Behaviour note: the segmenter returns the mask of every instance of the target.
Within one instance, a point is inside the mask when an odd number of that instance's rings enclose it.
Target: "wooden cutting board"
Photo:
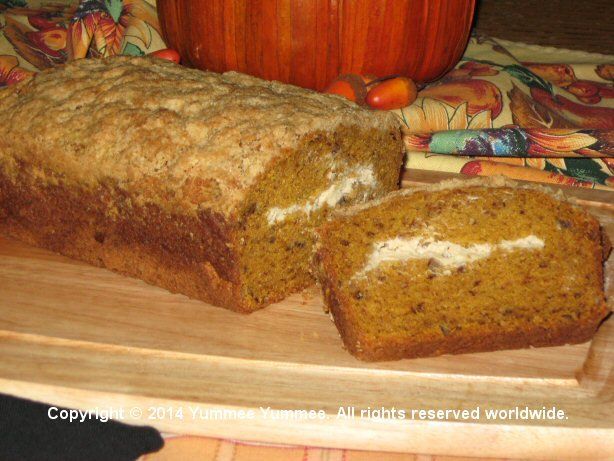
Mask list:
[[[612,459],[614,452],[614,320],[606,320],[591,343],[570,346],[450,356],[374,364],[361,363],[344,351],[334,326],[322,309],[322,300],[315,287],[249,316],[232,313],[119,275],[0,237],[0,391],[49,403],[83,409],[115,411],[126,422],[152,425],[163,431],[266,442],[438,454],[550,459]],[[599,218],[614,242],[614,195],[607,191],[570,191]],[[561,419],[540,420],[523,418],[488,420],[485,411],[516,409],[556,409],[565,412]],[[418,410],[464,410],[472,413],[467,420],[448,411],[448,419],[424,417]],[[405,184],[432,182],[452,175],[412,172]],[[264,411],[260,408],[276,410],[315,410],[311,413]],[[373,418],[383,408],[388,419]],[[608,286],[610,300],[614,299],[612,283]],[[354,408],[354,417],[349,417],[348,407]],[[609,265],[608,274],[612,277],[614,264]],[[347,417],[339,416],[342,407]]]

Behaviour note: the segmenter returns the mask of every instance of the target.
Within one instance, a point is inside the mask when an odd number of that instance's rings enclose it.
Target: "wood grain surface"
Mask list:
[[[568,0],[548,0],[544,1],[526,0],[479,0],[477,7],[475,27],[478,32],[495,37],[509,40],[541,45],[581,50],[605,54],[614,54],[614,3],[610,0],[592,0],[588,1]]]
[[[125,421],[151,424],[164,431],[268,442],[447,455],[484,456],[547,459],[607,459],[614,450],[614,360],[614,321],[605,321],[591,343],[571,346],[463,355],[375,364],[360,363],[343,350],[335,328],[323,311],[319,293],[313,288],[250,316],[239,315],[127,278],[0,237],[0,389],[7,393],[75,408],[142,408],[141,416],[126,415]],[[483,416],[477,421],[426,421],[407,419],[376,420],[367,418],[336,419],[341,406],[406,409],[471,409],[555,406],[565,412],[567,420],[487,421]],[[328,415],[325,420],[282,421],[260,416],[251,421],[151,418],[148,407],[253,410],[269,406],[279,409],[321,409]],[[578,191],[581,200],[601,219],[610,236],[614,237],[614,208],[609,193]],[[440,180],[443,174],[412,173],[405,185]]]

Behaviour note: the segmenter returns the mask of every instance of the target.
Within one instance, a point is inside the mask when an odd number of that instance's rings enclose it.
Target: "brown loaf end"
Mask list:
[[[372,361],[577,343],[589,340],[608,311],[603,292],[603,263],[611,248],[596,219],[584,211],[540,188],[519,187],[508,181],[479,179],[464,182],[442,183],[431,188],[398,191],[381,200],[343,210],[320,227],[315,262],[315,271],[328,308],[348,350],[362,360]],[[489,256],[457,266],[448,266],[448,260],[431,257],[386,261],[363,273],[375,244],[397,238],[408,240],[415,238],[433,252],[433,242],[450,241],[466,248],[478,244],[516,241],[533,234],[545,242],[543,248],[504,250],[495,248]]]
[[[29,243],[129,275],[177,292],[240,312],[252,312],[312,283],[309,267],[314,236],[312,229],[334,205],[341,207],[380,196],[397,188],[402,158],[402,143],[395,118],[363,109],[343,99],[233,73],[221,74],[200,72],[155,59],[121,57],[105,60],[80,60],[38,74],[35,78],[0,91],[0,114],[5,122],[0,128],[0,231]],[[337,203],[322,203],[317,207],[308,207],[335,184],[346,186]],[[270,219],[272,209],[288,211],[282,218]]]

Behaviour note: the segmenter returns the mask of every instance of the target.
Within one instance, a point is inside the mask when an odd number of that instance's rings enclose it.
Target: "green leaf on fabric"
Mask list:
[[[105,7],[113,19],[115,23],[118,23],[120,17],[122,12],[123,6],[123,0],[104,0]]]
[[[26,7],[28,3],[24,0],[0,0],[0,5],[4,5],[8,8],[22,7]]]
[[[539,88],[546,91],[551,94],[553,93],[553,89],[552,84],[548,82],[539,76],[528,69],[522,66],[518,65],[508,65],[510,66],[505,66],[501,69],[513,77],[519,80],[530,88]]]
[[[128,42],[125,46],[122,52],[123,55],[134,56],[144,56],[145,54],[137,45]]]
[[[607,173],[602,170],[599,164],[591,159],[585,158],[565,158],[565,163],[567,170],[564,174],[578,179],[602,184],[606,184],[606,180],[610,177]]]

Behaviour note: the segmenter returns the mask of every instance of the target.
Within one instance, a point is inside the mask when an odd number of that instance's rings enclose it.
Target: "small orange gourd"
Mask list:
[[[360,105],[366,105],[365,100],[367,93],[366,79],[364,77],[354,74],[346,74],[341,76],[340,76],[329,85],[324,91],[326,93],[340,95]]]
[[[417,88],[415,83],[411,79],[404,77],[397,77],[385,80],[373,86],[366,95],[366,102],[369,107],[380,110],[391,110],[403,108],[411,104],[417,98]]]
[[[176,50],[167,48],[152,52],[150,55],[151,56],[171,61],[178,64],[180,62],[181,58],[179,54]]]

